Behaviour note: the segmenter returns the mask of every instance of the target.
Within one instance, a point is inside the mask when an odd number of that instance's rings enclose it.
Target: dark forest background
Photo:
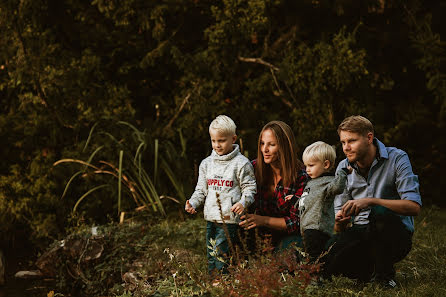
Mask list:
[[[367,1],[347,0],[318,1],[254,0],[158,0],[93,0],[0,0],[0,7],[0,155],[0,237],[3,245],[9,246],[24,239],[41,248],[51,240],[62,237],[68,229],[83,223],[102,223],[119,219],[123,211],[131,213],[138,207],[160,217],[176,214],[193,190],[197,165],[210,151],[208,124],[218,114],[230,115],[236,122],[244,151],[250,158],[255,158],[258,133],[264,124],[271,120],[284,120],[294,129],[301,152],[307,145],[319,139],[338,146],[338,158],[343,158],[335,129],[345,116],[363,114],[375,124],[376,136],[387,145],[401,148],[409,154],[415,173],[419,175],[424,203],[445,206],[442,188],[445,168],[446,59],[446,1],[392,0]],[[142,170],[149,186],[140,186],[149,199],[137,197],[132,190],[140,179]],[[54,166],[55,162],[62,159],[82,160],[86,163],[67,162]],[[132,176],[135,184],[122,179]]]

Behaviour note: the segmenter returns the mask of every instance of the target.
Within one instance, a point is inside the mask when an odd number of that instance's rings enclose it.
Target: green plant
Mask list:
[[[118,216],[122,211],[123,197],[131,197],[137,210],[147,209],[166,217],[166,212],[162,199],[168,199],[182,205],[185,201],[184,184],[185,180],[180,177],[174,166],[178,166],[174,155],[179,155],[170,141],[164,140],[160,143],[160,139],[152,139],[146,131],[141,131],[128,122],[119,121],[112,128],[122,127],[126,129],[122,132],[122,138],[116,137],[105,128],[97,133],[101,136],[96,145],[91,144],[98,123],[92,126],[83,150],[85,153],[90,146],[94,149],[86,160],[67,158],[56,161],[53,166],[65,163],[79,164],[83,166],[69,178],[62,196],[66,196],[68,190],[77,177],[89,177],[93,175],[104,175],[112,178],[105,180],[103,184],[94,186],[78,198],[73,208],[73,213],[77,210],[82,201],[94,192],[106,188],[116,189]],[[175,189],[178,198],[174,198],[170,192],[160,196],[160,191],[165,191],[172,187]],[[118,152],[117,167],[112,159],[113,152]],[[148,173],[147,167],[153,167],[153,175]],[[122,185],[126,191],[127,195],[122,194]],[[158,177],[163,172],[167,178]],[[109,151],[101,155],[104,150]],[[101,158],[98,162],[94,160]],[[144,160],[146,156],[148,160]],[[109,158],[109,160],[102,159]]]

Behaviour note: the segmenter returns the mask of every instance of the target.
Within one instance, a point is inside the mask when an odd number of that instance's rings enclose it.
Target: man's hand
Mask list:
[[[373,201],[373,198],[362,198],[360,199],[353,200],[349,200],[342,206],[341,210],[342,212],[342,216],[345,217],[353,215],[358,215],[360,211],[367,208],[372,205]]]
[[[242,215],[244,211],[244,206],[240,203],[239,202],[235,203],[231,208],[231,211],[239,215]]]
[[[187,200],[185,206],[185,211],[191,214],[196,214],[197,212],[192,206],[189,201],[190,200]]]

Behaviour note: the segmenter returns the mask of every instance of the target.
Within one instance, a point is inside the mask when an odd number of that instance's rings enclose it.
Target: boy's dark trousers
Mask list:
[[[326,249],[326,245],[330,238],[330,235],[326,233],[319,230],[313,229],[308,229],[303,231],[303,240],[305,252],[309,254],[310,261],[315,262],[321,255]],[[318,262],[322,262],[324,261],[321,257]]]
[[[403,259],[410,252],[412,245],[412,233],[408,231],[402,222],[399,216],[387,209],[382,207],[373,207],[369,219],[369,224],[365,225],[355,225],[341,233],[336,234],[329,243],[331,247],[325,266],[325,275],[343,275],[348,277],[365,281],[370,281],[372,277],[379,280],[389,280],[395,278],[394,264]]]

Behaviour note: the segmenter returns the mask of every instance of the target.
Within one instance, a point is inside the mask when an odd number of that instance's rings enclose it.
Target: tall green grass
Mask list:
[[[171,141],[164,139],[152,138],[150,134],[137,128],[128,122],[121,121],[111,126],[101,126],[97,123],[93,125],[83,148],[83,153],[91,152],[85,160],[69,158],[62,159],[55,162],[54,166],[65,163],[80,165],[80,169],[69,178],[64,190],[62,197],[66,196],[74,181],[80,177],[95,175],[109,176],[111,180],[116,180],[117,187],[113,187],[109,180],[106,184],[96,185],[81,195],[76,201],[73,212],[77,210],[82,201],[96,191],[107,189],[116,189],[117,209],[118,216],[122,211],[123,199],[132,198],[136,209],[145,209],[166,217],[166,211],[163,205],[162,200],[167,198],[180,204],[186,201],[184,179],[179,176],[180,171],[176,169],[178,156],[185,156],[185,141],[179,132],[180,145],[176,145]],[[118,155],[117,165],[114,164],[115,157],[113,152]],[[182,148],[182,152],[177,152],[176,147]],[[149,174],[149,168],[153,169],[153,174]],[[160,191],[166,192],[160,195]],[[117,133],[117,128],[121,128]],[[175,190],[174,194],[171,189]]]

